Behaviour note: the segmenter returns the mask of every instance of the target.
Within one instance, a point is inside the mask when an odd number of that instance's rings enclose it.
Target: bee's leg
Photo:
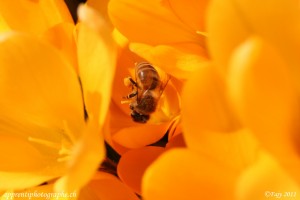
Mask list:
[[[130,77],[126,77],[125,79],[124,77],[124,85],[129,87],[132,86],[133,88],[133,86],[137,87],[137,83]]]
[[[129,100],[134,97],[139,93],[136,91],[132,93],[131,93],[128,95],[122,98],[127,100],[123,100],[122,99],[121,104],[130,103],[131,103],[132,100]]]
[[[136,91],[128,95],[127,96],[126,98],[129,99],[134,97],[139,93]]]

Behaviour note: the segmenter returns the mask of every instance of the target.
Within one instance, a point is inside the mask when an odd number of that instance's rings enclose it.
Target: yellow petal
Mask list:
[[[190,199],[190,200],[207,199],[217,200],[220,199],[226,200],[227,199],[233,199],[234,183],[237,175],[223,166],[213,162],[208,158],[200,156],[196,153],[187,149],[172,149],[163,154],[147,169],[143,178],[142,187],[142,195],[145,200],[162,200],[171,199],[175,200]]]
[[[48,157],[52,155],[46,155],[41,152],[26,140],[25,141],[17,137],[9,136],[1,136],[1,148],[0,159],[4,162],[1,162],[0,167],[0,190],[22,189],[35,186],[44,182],[52,179],[62,174],[62,171],[57,164],[56,166],[53,162],[51,164],[51,159],[47,160],[47,156]]]
[[[201,69],[197,70],[193,75],[187,82],[184,89],[182,96],[182,118],[184,126],[184,133],[194,134],[190,140],[186,134],[187,143],[194,141],[198,136],[201,137],[200,133],[208,131],[211,132],[229,132],[237,130],[241,127],[240,124],[235,115],[232,111],[226,96],[225,83],[224,79],[218,74],[214,66],[210,63],[207,63],[201,67]]]
[[[265,1],[262,3],[258,0],[253,1],[251,0],[241,1],[239,0],[237,4],[239,10],[247,21],[247,26],[249,27],[265,40],[273,44],[277,48],[280,53],[286,60],[288,64],[288,67],[292,76],[296,82],[299,90],[300,90],[300,83],[299,78],[300,72],[299,67],[300,61],[298,52],[300,51],[300,41],[299,37],[300,31],[300,25],[299,20],[300,16],[300,12],[299,2],[296,0],[284,1],[283,3],[281,0],[269,1]],[[278,24],[280,24],[280,30],[278,30]],[[269,8],[267,13],[265,8]]]
[[[262,2],[258,0],[238,0],[236,1],[232,0],[228,1],[216,0],[211,2],[208,13],[207,28],[209,33],[208,44],[212,56],[216,61],[221,71],[227,73],[228,63],[232,51],[249,36],[252,34],[258,35],[267,41],[273,44],[286,59],[290,63],[289,67],[294,80],[298,82],[298,91],[300,87],[299,76],[299,69],[298,67],[300,62],[298,54],[300,47],[300,43],[299,34],[300,30],[299,19],[300,15],[299,2],[296,0],[286,1],[282,2],[281,0],[267,1]],[[280,30],[278,30],[278,24],[280,24]],[[266,7],[269,10],[266,12]]]
[[[11,189],[20,190],[30,188],[43,183],[56,177],[56,176],[51,175],[53,176],[45,175],[44,176],[43,171],[37,171],[33,172],[0,172],[0,189],[3,190],[13,190]]]
[[[53,47],[34,38],[26,35],[10,33],[2,36],[0,48],[0,77],[1,75],[0,93],[6,97],[0,99],[1,111],[0,120],[1,118],[1,138],[12,137],[14,143],[21,149],[12,150],[10,146],[2,145],[1,151],[5,152],[9,152],[21,161],[24,159],[37,159],[36,161],[28,162],[12,167],[16,162],[13,158],[8,159],[6,164],[10,169],[4,169],[3,173],[11,172],[12,173],[0,177],[10,180],[11,185],[4,186],[14,188],[24,187],[28,186],[24,180],[31,176],[33,181],[28,182],[28,184],[37,184],[48,179],[61,175],[65,168],[63,162],[58,162],[59,151],[63,145],[69,145],[77,138],[81,131],[84,120],[82,98],[79,84],[76,73]],[[14,173],[20,170],[20,181],[15,178],[19,175]],[[66,131],[66,123],[70,130]],[[1,183],[7,183],[7,181],[1,181]],[[22,154],[28,153],[27,157]],[[34,171],[38,166],[38,170]]]
[[[1,140],[0,141],[1,146],[0,157],[3,162],[1,162],[0,167],[0,171],[32,171],[40,169],[45,164],[43,159],[41,153],[28,142],[16,137],[10,136],[0,135]]]
[[[207,5],[209,1],[207,0],[200,0],[202,1],[196,0],[190,0],[188,4],[184,1],[180,0],[163,0],[164,4],[165,4],[174,12],[176,16],[186,24],[196,31],[204,31],[204,19],[206,12]]]
[[[145,0],[141,2],[137,0],[113,0],[109,2],[109,14],[112,21],[116,28],[129,39],[129,41],[141,43],[145,43],[151,45],[166,44],[182,42],[194,42],[198,43],[203,46],[204,42],[204,38],[198,35],[185,24],[180,21],[174,13],[164,6],[163,6],[161,1]]]
[[[257,199],[255,200],[276,199],[284,198],[291,199],[298,199],[297,195],[299,194],[300,190],[299,186],[293,179],[293,177],[289,176],[284,170],[276,161],[273,157],[264,152],[260,152],[258,159],[255,163],[242,173],[237,182],[237,186],[236,190],[237,196],[237,200],[250,200]]]
[[[108,4],[109,0],[100,0],[102,1],[94,0],[87,0],[86,4],[91,7],[98,11],[105,20],[106,21],[108,22],[109,26],[111,26],[112,29],[112,24],[109,23],[111,23],[108,15]]]
[[[208,45],[210,54],[217,64],[217,66],[222,73],[227,74],[227,68],[229,59],[232,52],[235,47],[245,40],[248,35],[249,35],[251,30],[247,29],[248,21],[245,21],[244,17],[237,6],[233,0],[227,1],[219,0],[211,1],[207,14],[207,31],[209,35],[208,38]]]
[[[170,46],[164,45],[152,46],[145,44],[138,43],[134,43],[130,45],[130,49],[137,54],[147,60],[151,63],[162,68],[166,72],[174,76],[179,79],[185,79],[189,77],[194,71],[200,68],[202,63],[207,60],[207,56],[204,48],[199,45],[195,44],[182,44],[178,45],[178,44]]]
[[[87,124],[86,128],[82,134],[82,138],[74,145],[73,150],[71,156],[71,160],[69,161],[68,172],[61,178],[55,183],[55,188],[54,188],[56,192],[72,192],[77,191],[87,184],[92,178],[105,156],[105,150],[103,138],[100,133],[101,129],[99,126],[98,122],[90,118]]]
[[[251,129],[264,146],[276,156],[284,166],[289,168],[300,181],[299,173],[295,170],[299,167],[299,138],[297,121],[299,121],[299,107],[298,96],[287,69],[286,63],[273,47],[260,38],[256,37],[251,37],[242,45],[235,52],[232,59],[229,79],[229,88],[230,94],[237,111],[245,125]]]
[[[17,3],[10,1],[2,1],[0,4],[0,12],[6,22],[11,29],[19,31],[30,32],[35,34],[39,34],[46,30],[50,27],[56,24],[63,22],[68,22],[73,23],[71,16],[65,4],[62,0],[45,0],[33,1],[25,0],[21,0]]]
[[[238,170],[242,169],[254,160],[256,155],[256,151],[258,147],[256,139],[252,136],[250,132],[245,129],[243,129],[228,100],[226,94],[225,82],[217,72],[213,65],[208,65],[194,73],[192,77],[187,82],[184,89],[182,99],[182,115],[183,133],[187,146],[203,155],[205,155],[216,161],[224,164]]]
[[[148,166],[161,154],[164,152],[164,148],[160,147],[148,146],[149,147],[145,147],[137,149],[131,150],[122,155],[122,156],[118,164],[118,168],[117,169],[118,175],[123,182],[127,185],[132,188],[135,193],[141,194],[141,183],[143,175]]]
[[[81,191],[79,198],[79,200],[98,200],[96,199],[103,200],[101,199],[108,200],[116,200],[120,199],[125,200],[138,200],[139,198],[134,194],[130,188],[123,183],[116,177],[110,174],[105,173],[101,172],[98,172],[94,177],[92,181]]]
[[[40,41],[32,37],[24,35],[10,33],[2,37],[0,48],[0,84],[0,88],[1,94],[6,97],[0,99],[1,111],[1,115],[14,118],[18,118],[23,123],[29,122],[43,128],[48,128],[54,130],[59,134],[67,135],[64,131],[66,122],[74,136],[69,136],[71,140],[77,137],[78,132],[82,127],[84,121],[82,97],[79,83],[75,72],[71,66],[62,58],[58,51],[51,46]]]
[[[48,29],[42,36],[42,38],[48,41],[62,53],[74,68],[78,74],[77,54],[76,49],[77,48],[75,42],[74,33],[75,28],[74,24],[70,23],[60,23]]]
[[[1,14],[0,15],[0,32],[3,32],[11,30],[10,29],[10,28]]]
[[[111,92],[116,60],[116,47],[112,38],[111,33],[105,22],[96,11],[86,6],[80,6],[78,14],[79,18],[82,23],[78,28],[78,55],[79,73],[83,89],[86,108],[88,114],[92,114],[96,121],[99,119],[99,123],[103,125],[110,101]]]

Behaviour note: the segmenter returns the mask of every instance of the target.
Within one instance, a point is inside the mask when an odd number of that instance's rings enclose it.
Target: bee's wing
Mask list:
[[[157,89],[160,91],[158,91],[159,93],[159,97],[161,96],[169,81],[171,77],[169,76],[171,75],[169,75],[161,69],[155,66],[155,68],[157,71],[160,77],[161,84],[160,85]]]
[[[141,98],[142,94],[143,95],[140,87],[138,83],[138,77],[137,79],[138,75],[138,69],[139,65],[144,64],[142,63],[146,64],[146,62],[136,62],[135,65],[135,81],[137,85],[136,84],[137,95],[137,99],[136,97],[137,102],[139,102]]]

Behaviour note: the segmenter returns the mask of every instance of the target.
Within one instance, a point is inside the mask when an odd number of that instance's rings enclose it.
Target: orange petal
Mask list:
[[[223,166],[211,161],[212,160],[200,156],[196,153],[187,149],[172,149],[162,155],[148,167],[143,178],[142,187],[142,197],[148,200],[162,200],[171,199],[175,200],[190,199],[224,199],[222,200],[233,199],[234,182],[237,175]]]
[[[0,12],[7,24],[11,29],[19,31],[30,32],[36,34],[40,34],[52,26],[62,22],[66,22],[73,23],[71,16],[63,0],[44,0],[34,1],[26,0],[22,0],[17,3],[10,1],[2,1],[0,4]]]
[[[168,142],[166,145],[166,149],[176,148],[181,147],[186,147],[186,144],[184,139],[183,134],[178,134],[169,141]]]
[[[238,180],[237,185],[237,200],[250,200],[257,199],[255,200],[276,199],[284,198],[291,199],[297,199],[296,196],[300,193],[300,188],[298,184],[293,180],[293,177],[289,176],[283,169],[276,161],[273,157],[264,152],[260,152],[258,160],[250,167],[242,173]]]
[[[118,164],[118,166],[117,171],[120,178],[123,182],[133,189],[135,193],[141,194],[141,183],[143,175],[148,166],[161,154],[164,152],[164,148],[160,147],[148,146],[149,147],[145,147],[137,149],[131,150],[122,155],[122,156]]]
[[[131,191],[129,187],[124,184],[116,177],[110,174],[105,173],[101,172],[98,172],[94,178],[90,182],[81,192],[79,198],[79,200],[95,200],[99,199],[100,200],[104,199],[107,200],[115,200],[119,199],[126,200],[138,200],[139,198]]]
[[[118,55],[116,70],[114,79],[113,86],[112,96],[113,100],[118,107],[121,108],[124,113],[130,113],[129,106],[128,104],[121,104],[121,102],[122,98],[126,96],[131,92],[132,92],[131,89],[124,85],[124,78],[128,77],[133,75],[130,73],[134,71],[135,63],[143,60],[129,50],[127,45],[126,45],[120,49],[119,56]]]
[[[77,54],[76,49],[77,48],[75,43],[74,32],[75,28],[74,24],[70,23],[60,23],[48,29],[42,36],[42,38],[48,41],[62,53],[74,68],[78,74]]]
[[[141,2],[137,0],[113,0],[109,2],[109,14],[112,21],[116,28],[129,39],[129,41],[148,44],[153,45],[174,43],[185,42],[196,42],[203,45],[204,43],[203,37],[199,36],[185,24],[180,21],[175,14],[168,9],[169,8],[164,7],[160,1],[145,0]]]
[[[207,5],[209,1],[207,0],[201,0],[203,1],[195,0],[190,0],[188,4],[184,1],[180,0],[163,0],[164,4],[166,4],[174,13],[179,19],[196,31],[204,31],[204,20],[206,12]]]
[[[141,125],[138,124],[134,126],[129,127],[125,127],[113,135],[113,140],[123,146],[129,148],[140,148],[158,141],[160,139],[164,136],[168,128],[168,123],[163,123],[165,124],[157,125],[153,125],[149,124]]]
[[[85,5],[86,6],[80,6],[78,11],[79,19],[82,23],[78,28],[78,46],[77,50],[78,55],[79,73],[83,89],[86,108],[88,114],[93,116],[101,125],[103,124],[109,107],[112,85],[113,78],[115,70],[116,56],[116,46],[112,38],[110,30],[105,22],[97,12]]]
[[[164,45],[153,46],[145,44],[138,43],[134,43],[129,46],[131,50],[147,60],[151,63],[162,68],[166,72],[174,76],[179,79],[185,79],[189,77],[194,71],[200,68],[202,63],[207,60],[207,56],[204,48],[199,45],[195,44],[182,44],[178,45],[178,44],[170,46]]]
[[[130,110],[131,109],[127,108],[127,113],[124,113],[114,101],[112,101],[110,107],[110,130],[106,137],[110,141],[109,143],[113,146],[117,148],[120,154],[128,149],[124,150],[124,147],[129,149],[134,148],[140,148],[158,141],[158,140],[164,136],[167,131],[169,127],[169,122],[157,124],[152,124],[148,123],[144,124],[140,124],[133,121],[130,116]]]
[[[243,121],[255,134],[266,148],[276,155],[280,160],[294,172],[295,176],[300,176],[296,169],[299,167],[299,153],[298,125],[294,124],[299,120],[299,108],[298,95],[288,72],[286,63],[274,48],[263,40],[253,36],[237,49],[232,59],[229,79],[229,84],[230,94],[237,111]]]

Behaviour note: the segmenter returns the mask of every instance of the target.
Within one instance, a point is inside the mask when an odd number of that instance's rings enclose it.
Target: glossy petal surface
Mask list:
[[[147,170],[143,179],[142,191],[143,197],[147,200],[159,200],[172,199],[176,200],[187,199],[219,199],[233,199],[232,193],[234,186],[234,182],[236,175],[231,171],[205,157],[198,156],[198,154],[187,149],[173,149],[160,156]]]
[[[136,193],[141,194],[141,182],[145,171],[149,166],[158,156],[164,152],[164,148],[160,147],[156,147],[150,146],[149,147],[145,147],[137,149],[131,150],[122,155],[118,165],[118,174],[121,180],[126,184],[132,188]]]

